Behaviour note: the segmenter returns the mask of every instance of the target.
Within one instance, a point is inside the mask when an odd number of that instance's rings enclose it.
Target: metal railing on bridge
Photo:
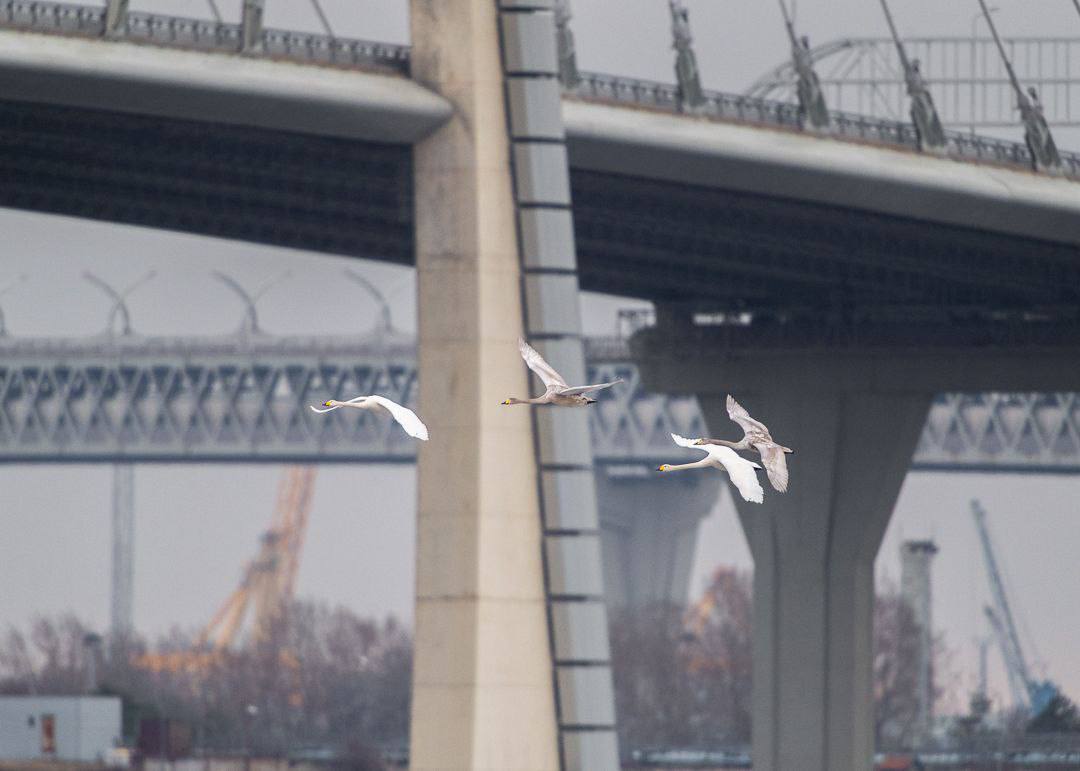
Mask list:
[[[332,461],[413,463],[416,445],[387,421],[361,411],[341,411],[321,416],[308,411],[308,405],[330,398],[377,392],[408,405],[415,402],[417,377],[414,340],[403,336],[386,337],[316,338],[243,334],[208,338],[145,338],[134,335],[105,335],[81,340],[0,338],[0,462],[231,461]],[[1080,394],[947,394],[935,401],[911,465],[918,470],[1080,472]],[[644,475],[655,462],[673,457],[672,432],[692,436],[710,433],[695,397],[656,394],[645,391],[623,338],[600,338],[587,341],[589,376],[594,382],[623,377],[627,383],[604,393],[589,413],[596,461],[618,475]],[[734,431],[715,425],[711,433],[734,436]]]
[[[682,112],[677,85],[596,73],[582,73],[578,85],[566,93],[579,98],[673,112]],[[693,114],[721,120],[796,130],[800,128],[800,112],[797,104],[758,97],[704,90],[704,103],[695,108]],[[834,136],[918,151],[919,147],[916,131],[910,123],[834,110],[830,113]],[[947,131],[948,155],[960,159],[1031,168],[1032,162],[1029,149],[1022,143],[956,131]],[[1080,178],[1080,153],[1061,153],[1067,176]]]
[[[409,71],[409,47],[320,34],[259,28],[260,44],[244,52],[248,55],[348,68],[371,69],[407,75]],[[199,50],[237,53],[243,48],[243,25],[217,21],[131,11],[125,14],[115,36],[124,40]],[[105,37],[105,8],[47,0],[0,0],[0,27],[91,37]],[[595,73],[581,73],[576,85],[566,89],[567,96],[671,112],[682,112],[676,85]],[[797,130],[801,127],[798,105],[754,96],[703,91],[704,103],[694,109],[694,114],[720,120]],[[834,137],[918,151],[918,138],[911,123],[834,110],[830,112]],[[1031,153],[1025,144],[950,130],[947,134],[947,154],[956,159],[1032,168]],[[1080,153],[1061,153],[1065,176],[1080,179]]]
[[[265,57],[348,68],[385,70],[408,75],[410,50],[405,46],[311,33],[266,28],[261,30],[261,45],[252,54]],[[242,47],[243,29],[241,24],[152,13],[128,11],[115,35],[125,41],[236,54]],[[42,0],[0,0],[0,27],[5,26],[42,32],[98,38],[105,36],[106,8]]]

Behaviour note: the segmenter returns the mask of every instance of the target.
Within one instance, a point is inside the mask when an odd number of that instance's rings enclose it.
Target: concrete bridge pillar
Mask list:
[[[797,451],[789,459],[791,486],[785,495],[772,490],[762,472],[765,504],[735,503],[755,561],[753,757],[755,771],[865,771],[873,766],[872,620],[875,556],[921,432],[936,388],[928,381],[905,375],[921,365],[897,361],[894,371],[888,356],[798,351],[775,352],[733,351],[721,345],[671,353],[671,337],[655,330],[633,344],[648,388],[696,392],[712,437],[737,439],[742,430],[727,417],[726,395],[733,392],[750,413],[769,425],[776,439]]]
[[[728,418],[724,401],[729,392],[771,429],[775,439],[797,451],[789,457],[790,489],[783,495],[772,490],[762,474],[766,492],[764,505],[736,502],[755,562],[753,757],[755,771],[864,771],[872,767],[873,742],[872,651],[873,562],[935,393],[953,391],[1063,391],[1077,386],[1080,368],[1062,364],[1079,360],[1076,347],[1018,343],[961,346],[940,344],[826,345],[798,348],[767,347],[753,337],[754,330],[697,328],[678,315],[658,313],[659,326],[639,333],[630,342],[646,389],[697,395],[712,437],[736,439],[741,430]]]
[[[618,766],[613,692],[588,423],[585,410],[505,407],[502,399],[531,391],[517,345],[517,337],[529,337],[552,365],[576,383],[584,377],[569,180],[555,49],[555,21],[549,0],[412,0],[412,76],[453,102],[452,120],[416,146],[414,158],[419,321],[420,407],[431,428],[431,441],[420,448],[416,634],[410,764],[412,769],[493,771],[616,771]]]
[[[754,559],[753,759],[755,771],[865,771],[873,766],[872,615],[874,596],[874,560],[929,409],[932,394],[887,393],[831,387],[805,388],[800,377],[777,377],[782,386],[765,392],[739,390],[740,402],[772,428],[775,438],[797,450],[790,459],[791,485],[786,495],[772,491],[762,473],[766,494],[763,506],[735,501]],[[727,417],[724,393],[701,394],[702,409],[713,436],[735,438],[740,431]]]
[[[712,510],[719,494],[721,481],[719,475],[709,473],[659,475],[651,468],[647,476],[619,474],[615,471],[624,467],[602,467],[597,470],[597,494],[600,516],[606,598],[610,608],[638,608],[657,603],[687,603],[690,577],[700,523]]]
[[[482,769],[510,771],[556,771],[559,766],[556,714],[543,573],[539,488],[530,411],[500,406],[501,399],[530,391],[516,341],[523,331],[521,278],[498,34],[497,6],[494,0],[412,0],[412,77],[448,98],[455,105],[452,120],[415,147],[414,163],[419,325],[419,411],[429,426],[431,439],[419,447],[415,654],[409,766],[415,771]]]

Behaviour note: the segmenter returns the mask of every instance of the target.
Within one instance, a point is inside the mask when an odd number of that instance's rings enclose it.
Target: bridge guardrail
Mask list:
[[[596,73],[581,73],[579,84],[567,91],[568,95],[587,100],[607,101],[670,112],[683,112],[676,85]],[[756,97],[711,91],[704,91],[704,104],[684,112],[718,119],[797,130],[800,126],[799,105]],[[919,148],[917,135],[913,126],[905,122],[882,119],[841,111],[830,111],[834,136],[904,148],[915,151]],[[947,130],[949,155],[954,158],[1032,168],[1031,154],[1025,144],[1006,140]],[[1061,153],[1066,176],[1080,178],[1080,153]]]
[[[99,7],[49,1],[29,0],[4,0],[0,5],[0,26],[4,26],[43,32],[51,32],[99,37],[103,35],[105,23],[105,12],[103,7]]]
[[[262,48],[253,55],[348,68],[384,70],[409,75],[410,46],[267,28],[262,33]],[[129,41],[233,53],[240,51],[242,34],[238,24],[151,13],[131,11],[125,16],[121,37]],[[48,0],[0,0],[0,27],[94,37],[104,36],[105,16],[103,7]],[[677,85],[596,73],[581,73],[578,85],[565,90],[569,96],[681,113]],[[800,126],[799,108],[796,104],[737,94],[704,91],[705,102],[692,113],[714,118],[797,130]],[[830,111],[834,136],[918,151],[918,140],[914,127],[906,122],[875,118],[842,111]],[[952,131],[947,132],[949,155],[953,158],[1032,168],[1029,148],[1021,143]],[[1080,153],[1061,153],[1065,176],[1080,179]]]
[[[262,50],[255,55],[349,68],[389,70],[406,76],[409,71],[409,50],[406,46],[310,33],[268,28],[262,31]],[[129,42],[145,43],[227,53],[238,53],[243,39],[240,24],[129,10],[125,17],[120,38]],[[41,32],[96,37],[104,36],[105,20],[104,8],[49,0],[0,0],[0,26]]]

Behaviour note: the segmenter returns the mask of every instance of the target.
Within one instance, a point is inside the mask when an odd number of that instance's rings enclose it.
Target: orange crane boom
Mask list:
[[[249,640],[256,643],[271,639],[273,628],[283,618],[294,595],[301,554],[312,502],[316,469],[312,466],[290,466],[285,469],[279,485],[275,508],[270,528],[261,535],[259,549],[254,559],[246,563],[239,586],[233,590],[198,635],[191,650],[160,654],[145,654],[134,659],[136,666],[154,670],[203,669],[224,652],[235,646],[245,625],[249,609],[253,609]]]

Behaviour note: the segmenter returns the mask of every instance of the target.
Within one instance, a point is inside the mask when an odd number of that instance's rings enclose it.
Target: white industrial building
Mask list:
[[[120,744],[122,734],[121,711],[121,698],[108,696],[0,696],[0,760],[24,760],[51,759],[94,762],[104,760],[112,749]]]

